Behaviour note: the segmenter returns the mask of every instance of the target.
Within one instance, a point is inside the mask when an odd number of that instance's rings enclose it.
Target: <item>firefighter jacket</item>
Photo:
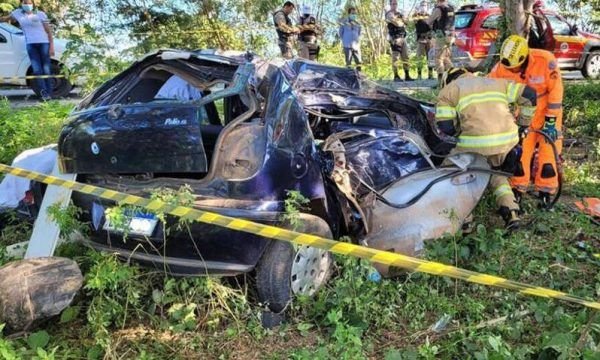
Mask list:
[[[393,40],[406,37],[406,27],[404,22],[402,13],[395,11],[391,10],[386,13],[385,18],[387,24],[388,32],[390,40]]]
[[[282,8],[273,13],[273,22],[276,29],[277,35],[280,42],[286,43],[291,41],[293,37],[293,29],[291,20],[287,14],[286,15]]]
[[[428,18],[427,23],[432,27],[433,31],[443,33],[447,35],[451,35],[455,28],[454,23],[455,18],[454,7],[445,2],[441,4],[436,6],[433,11],[430,17]]]
[[[436,123],[440,129],[448,128],[446,124],[451,121],[458,132],[456,149],[463,152],[474,152],[486,156],[506,153],[514,147],[519,141],[518,127],[508,104],[518,104],[522,114],[519,121],[519,126],[526,126],[535,110],[535,94],[531,88],[528,92],[530,96],[524,96],[526,86],[512,81],[477,77],[468,73],[451,82],[440,91],[436,108]]]
[[[562,122],[562,111],[563,89],[561,75],[555,58],[553,54],[545,50],[535,49],[530,49],[528,58],[523,70],[519,72],[513,72],[500,63],[496,64],[490,73],[488,77],[507,79],[526,84],[536,90],[538,96],[536,113],[532,120],[531,127],[536,130],[540,130],[544,125],[546,116],[555,117]]]
[[[304,42],[311,43],[315,43],[317,39],[317,35],[318,27],[316,19],[313,15],[304,15],[299,19],[300,31],[299,36],[299,40]]]

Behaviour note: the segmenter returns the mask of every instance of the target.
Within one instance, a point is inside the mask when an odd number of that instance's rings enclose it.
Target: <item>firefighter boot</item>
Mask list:
[[[409,70],[407,69],[404,70],[405,77],[405,81],[413,81],[414,79],[410,77]]]
[[[422,80],[423,79],[422,76],[422,70],[420,67],[418,70],[418,80]]]
[[[428,67],[428,78],[430,79],[434,79],[433,70],[433,68],[432,67]]]
[[[518,210],[512,210],[505,206],[501,206],[498,212],[501,216],[505,222],[505,229],[511,232],[518,229],[520,225],[521,220],[518,215]]]
[[[397,71],[394,71],[394,82],[398,82],[402,80],[401,79]]]

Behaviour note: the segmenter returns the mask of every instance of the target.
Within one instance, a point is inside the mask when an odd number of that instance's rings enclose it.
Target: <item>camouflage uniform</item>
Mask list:
[[[293,58],[293,54],[292,50],[293,46],[293,37],[296,31],[292,25],[291,19],[289,17],[282,8],[273,13],[273,20],[274,24],[278,37],[278,44],[281,51],[281,55],[286,59],[290,59]]]
[[[427,24],[431,26],[434,32],[435,39],[434,42],[436,69],[439,78],[446,71],[453,67],[451,47],[454,42],[454,10],[453,6],[444,1],[435,7],[431,15],[427,20]]]

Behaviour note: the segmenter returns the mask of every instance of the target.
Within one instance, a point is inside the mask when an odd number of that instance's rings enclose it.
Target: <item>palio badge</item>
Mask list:
[[[187,124],[187,120],[183,119],[173,118],[167,118],[164,123],[164,125],[169,125],[176,126],[185,125]]]

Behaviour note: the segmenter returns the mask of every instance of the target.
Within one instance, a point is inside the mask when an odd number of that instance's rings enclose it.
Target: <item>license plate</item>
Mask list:
[[[157,217],[153,214],[144,213],[136,212],[132,214],[125,214],[126,218],[127,218],[126,223],[127,232],[132,235],[151,236],[153,233],[158,221]],[[111,224],[110,219],[107,217],[103,227],[104,230],[117,233],[123,233],[126,231],[121,227],[117,228]]]

